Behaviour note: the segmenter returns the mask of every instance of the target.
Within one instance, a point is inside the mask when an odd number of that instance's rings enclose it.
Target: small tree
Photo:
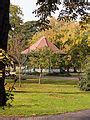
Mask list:
[[[24,58],[21,53],[22,51],[25,47],[25,43],[24,34],[22,32],[22,26],[23,22],[22,18],[23,14],[21,9],[19,6],[15,5],[12,5],[11,3],[10,8],[10,19],[11,29],[9,33],[8,48],[8,53],[14,58],[15,58],[18,63],[19,67],[19,86],[21,86],[21,74],[20,76],[21,71],[21,67],[23,64],[25,60],[25,56]]]
[[[13,59],[14,57],[18,63],[19,67],[19,86],[21,86],[21,67],[24,63],[26,61],[26,57],[23,55],[21,53],[25,47],[25,40],[24,40],[22,35],[20,33],[18,34],[13,38],[12,37],[13,41],[11,39],[11,43],[9,43],[8,48],[8,52],[12,57],[13,55]]]
[[[88,16],[87,21],[83,21],[81,25],[84,30],[86,31],[87,30],[86,34],[87,32],[87,40],[86,45],[84,39],[82,45],[84,46],[88,45],[87,46],[85,50],[87,51],[86,58],[82,64],[80,65],[82,65],[81,69],[82,67],[81,72],[82,70],[81,76],[79,80],[79,86],[81,90],[90,90],[90,33],[89,35],[90,31],[90,20],[89,22],[90,16]]]
[[[90,90],[90,54],[88,54],[86,59],[83,63],[81,69],[82,72],[81,72],[79,80],[79,86],[80,90],[86,90],[84,91]]]
[[[51,63],[50,60],[50,56],[52,52],[46,47],[42,49],[39,49],[41,50],[31,52],[29,57],[31,66],[34,67],[36,67],[40,69],[39,81],[39,85],[41,83],[41,79],[43,71],[43,69],[50,68]]]

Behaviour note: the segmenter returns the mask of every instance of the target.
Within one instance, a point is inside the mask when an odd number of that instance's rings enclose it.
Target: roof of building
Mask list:
[[[43,36],[44,37],[42,37],[36,42],[32,45],[23,51],[22,52],[21,54],[28,54],[32,51],[36,51],[44,48],[45,47],[49,48],[51,51],[55,53],[60,52],[60,51],[53,43],[48,40],[47,39],[47,38]]]

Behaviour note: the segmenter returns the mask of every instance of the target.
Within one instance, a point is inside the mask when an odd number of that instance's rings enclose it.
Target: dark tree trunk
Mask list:
[[[3,61],[2,55],[2,51],[6,52],[7,48],[7,44],[8,34],[10,28],[9,21],[9,12],[10,0],[0,0],[0,106],[2,106],[6,105],[6,95],[4,86],[5,74],[5,64],[1,61]]]
[[[67,73],[69,73],[69,71],[70,67],[68,65],[67,67]]]
[[[0,74],[1,72],[0,77],[0,106],[2,106],[6,105],[6,97],[4,85],[5,73],[5,66],[0,60],[0,72],[1,70]]]
[[[49,58],[49,73],[51,73],[51,55]]]
[[[76,67],[74,67],[74,73],[77,73]]]

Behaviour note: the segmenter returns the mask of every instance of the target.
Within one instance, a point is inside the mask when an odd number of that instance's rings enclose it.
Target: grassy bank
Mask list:
[[[13,106],[10,108],[6,107],[4,111],[1,107],[0,110],[0,116],[28,116],[41,115],[56,114],[63,113],[71,111],[75,111],[87,109],[90,109],[90,92],[85,92],[79,91],[79,89],[76,84],[78,83],[74,80],[56,80],[53,82],[47,79],[48,80],[44,80],[42,84],[37,84],[38,79],[35,79],[35,80],[22,82],[22,86],[20,89],[18,86],[18,82],[15,87],[17,89],[14,91],[14,95],[15,99],[14,98]],[[7,85],[7,89],[10,84],[9,82]]]

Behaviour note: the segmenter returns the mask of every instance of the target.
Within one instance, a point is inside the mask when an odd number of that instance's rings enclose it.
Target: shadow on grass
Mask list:
[[[41,79],[41,84],[48,84],[61,85],[77,85],[78,84],[78,80],[59,80],[45,79]],[[38,82],[38,79],[33,79],[35,80],[22,80],[21,83],[23,84],[24,83],[37,84],[38,84],[39,80]]]
[[[29,108],[33,106],[31,105],[13,105],[13,107],[20,107],[18,108],[23,107],[28,107]]]
[[[81,92],[83,91],[79,92],[39,92],[35,91],[37,92],[33,91],[35,92],[27,91],[14,91],[14,93],[43,93],[41,94],[45,93],[56,94],[90,94],[90,92]]]
[[[73,85],[78,83],[78,79],[77,78],[69,77],[56,77],[52,76],[51,78],[50,76],[46,78],[41,78],[41,84],[59,84],[63,85],[61,84],[66,85]],[[30,78],[23,80],[22,78],[21,83],[30,83],[37,84],[39,81],[37,77],[35,78]],[[6,82],[9,83],[13,83],[13,80],[6,79]],[[18,80],[17,83],[19,82]]]

